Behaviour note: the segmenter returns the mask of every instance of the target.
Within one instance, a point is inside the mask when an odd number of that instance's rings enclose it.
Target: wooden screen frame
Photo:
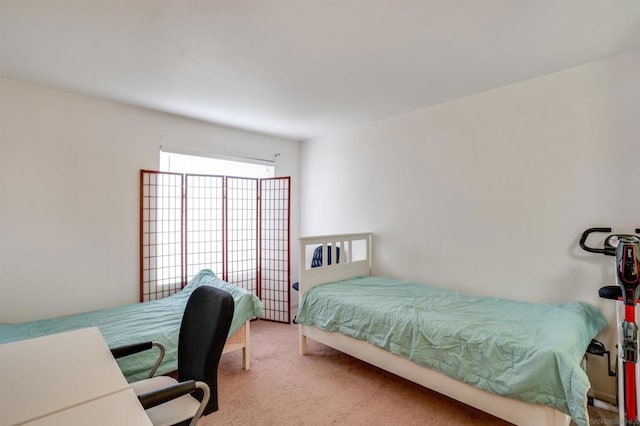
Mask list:
[[[253,292],[256,296],[265,302],[265,314],[263,319],[277,322],[290,323],[291,319],[290,237],[291,177],[278,177],[261,179],[233,177],[217,175],[187,174],[164,172],[142,169],[140,173],[140,209],[139,226],[140,250],[139,254],[140,282],[140,301],[153,300],[171,295],[181,290],[190,278],[189,259],[189,198],[190,190],[189,181],[200,177],[207,178],[222,179],[222,193],[221,212],[217,217],[222,219],[222,271],[213,271],[224,280]],[[180,177],[180,210],[179,219],[181,272],[168,289],[158,289],[157,283],[153,285],[155,290],[151,292],[149,260],[145,262],[150,251],[148,245],[151,237],[145,234],[145,229],[149,232],[150,224],[145,228],[145,223],[150,221],[150,195],[145,192],[145,175],[155,176],[162,175]],[[242,209],[252,204],[255,208],[255,287],[247,288],[246,283],[230,281],[229,230],[229,221],[233,216],[233,207],[229,201],[229,180],[234,181],[256,181],[255,195],[242,201],[246,202]],[[269,215],[276,211],[282,215],[277,217],[279,223],[277,243],[285,247],[275,249],[270,245],[273,241],[267,238],[267,233],[273,230],[263,226],[265,222],[272,219]],[[270,281],[263,272],[269,261],[284,266],[278,270],[278,278]],[[272,183],[279,195],[272,197],[268,192]],[[279,203],[277,208],[264,206],[265,202]],[[264,253],[277,253],[270,257]],[[286,252],[285,259],[279,253]]]

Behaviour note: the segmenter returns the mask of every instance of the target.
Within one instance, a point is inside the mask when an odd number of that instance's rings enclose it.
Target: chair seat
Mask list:
[[[145,411],[154,426],[170,426],[191,419],[197,411],[200,405],[199,401],[189,395],[185,395],[178,398],[152,408],[148,409]]]
[[[200,406],[200,402],[188,394],[178,398],[154,407],[147,409],[146,413],[154,426],[168,426],[176,424],[192,418]],[[137,395],[167,387],[179,383],[174,379],[167,376],[158,376],[151,378],[142,380],[131,384],[131,387]]]

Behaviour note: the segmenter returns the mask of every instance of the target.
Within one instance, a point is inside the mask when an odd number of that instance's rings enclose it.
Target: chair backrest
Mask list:
[[[313,253],[311,265],[312,268],[319,267],[323,265],[322,245],[315,248]],[[331,265],[332,261],[332,249],[331,251],[332,246],[328,244],[327,249],[327,265]],[[336,259],[337,263],[340,263],[340,247],[336,247]]]
[[[234,300],[229,292],[210,286],[201,286],[194,290],[187,303],[181,324],[178,346],[178,381],[190,380],[203,381],[208,384],[211,392],[209,401],[205,410],[204,415],[218,410],[217,374],[220,359],[227,338],[234,312]]]

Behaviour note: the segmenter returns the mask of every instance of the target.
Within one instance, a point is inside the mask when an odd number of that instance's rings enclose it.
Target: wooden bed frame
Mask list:
[[[250,370],[250,320],[247,320],[233,335],[228,337],[222,352],[224,354],[242,349],[242,364],[244,370]]]
[[[493,394],[454,379],[439,372],[418,365],[408,360],[365,342],[334,332],[328,332],[309,325],[299,325],[300,354],[305,356],[307,337],[404,378],[510,422],[518,425],[533,426],[547,425],[552,426],[569,425],[571,419],[568,415],[548,406],[528,403]],[[370,275],[371,269],[372,234],[367,233],[308,237],[300,238],[300,263],[299,294],[300,298],[312,287],[319,284],[353,277]],[[322,259],[327,259],[327,252],[331,250],[330,259],[336,259],[336,247],[340,247],[339,262],[314,268],[310,267],[313,250],[321,244],[323,253]]]

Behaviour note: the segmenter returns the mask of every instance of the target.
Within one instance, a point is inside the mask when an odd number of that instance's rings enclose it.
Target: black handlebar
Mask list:
[[[612,234],[608,236],[605,240],[603,248],[596,248],[587,246],[586,243],[587,239],[591,233],[599,232],[604,233],[608,233],[612,231],[612,229],[607,227],[593,227],[595,228],[590,228],[584,231],[580,239],[580,247],[589,252],[607,255],[612,256],[616,256],[616,248],[611,242],[612,238],[614,240],[623,237],[634,237],[637,239],[637,235],[636,236],[624,234]],[[635,229],[636,234],[639,234],[640,234],[640,227]]]
[[[611,247],[595,248],[587,246],[586,241],[588,237],[591,233],[597,232],[608,233],[612,231],[612,228],[597,227],[595,228],[590,228],[584,231],[580,239],[580,247],[589,252],[607,255],[613,256],[617,255],[615,249]],[[636,229],[636,233],[640,231],[640,229]]]

